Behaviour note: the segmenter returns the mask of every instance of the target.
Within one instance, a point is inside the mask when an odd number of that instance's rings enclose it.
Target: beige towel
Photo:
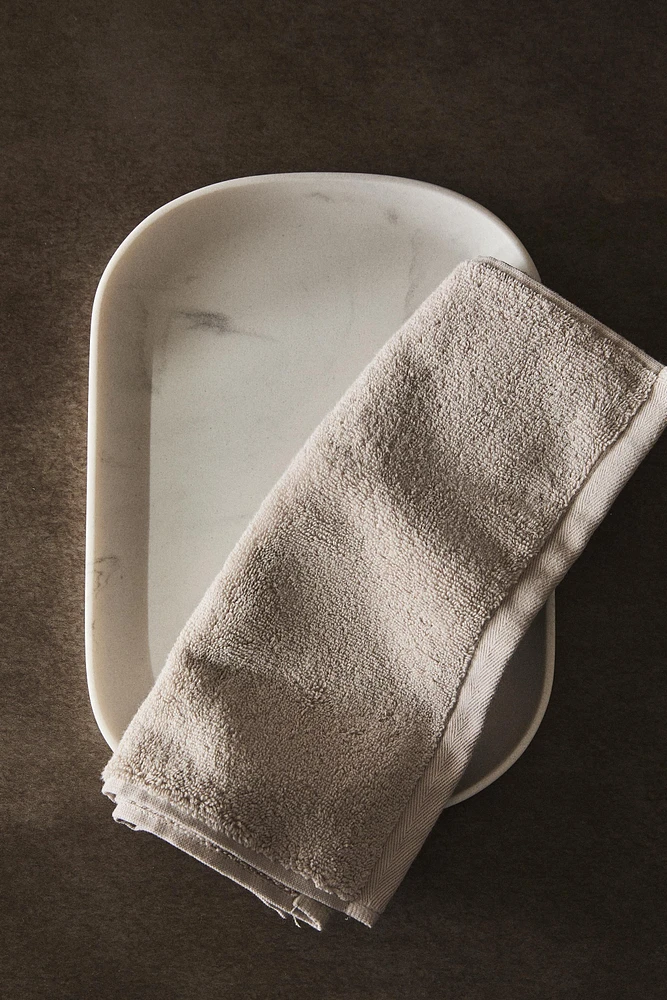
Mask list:
[[[627,341],[533,279],[494,258],[477,258],[459,265],[391,338],[304,445],[268,496],[185,626],[155,686],[138,711],[103,774],[103,791],[116,802],[115,819],[161,837],[250,889],[270,907],[321,928],[333,908],[371,926],[391,898],[465,769],[504,666],[542,604],[581,551],[617,494],[664,428],[667,418],[667,370]]]

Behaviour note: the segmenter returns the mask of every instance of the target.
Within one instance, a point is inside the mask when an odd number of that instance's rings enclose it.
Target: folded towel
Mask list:
[[[332,909],[372,926],[396,890],[467,765],[502,670],[540,607],[575,559],[667,422],[667,369],[572,304],[512,267],[488,256],[460,264],[389,340],[308,440],[261,506],[180,635],[155,686],[137,712],[103,774],[103,792],[115,801],[114,819],[163,838],[251,890],[269,906],[321,929]]]

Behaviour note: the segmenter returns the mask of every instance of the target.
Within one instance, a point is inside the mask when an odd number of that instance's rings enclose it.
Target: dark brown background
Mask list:
[[[277,171],[357,170],[419,178],[459,190],[498,213],[523,240],[547,284],[667,363],[665,261],[664,28],[658,3],[359,2],[142,2],[37,4],[14,0],[3,6],[2,247],[2,588],[1,993],[5,998],[371,998],[592,998],[664,996],[667,965],[660,952],[667,914],[659,891],[664,847],[666,526],[667,440],[662,439],[635,475],[558,592],[557,670],[553,699],[533,746],[500,782],[442,817],[384,917],[373,931],[337,918],[322,935],[280,920],[245,891],[149,835],[131,834],[111,821],[111,805],[100,793],[99,773],[109,755],[89,709],[84,672],[83,616],[87,361],[91,301],[103,267],[124,236],[152,210],[184,192],[225,178]]]

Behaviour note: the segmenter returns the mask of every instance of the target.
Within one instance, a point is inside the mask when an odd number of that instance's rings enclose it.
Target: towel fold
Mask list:
[[[310,437],[263,503],[184,628],[150,694],[140,707],[103,773],[103,792],[115,801],[114,819],[161,837],[250,889],[269,906],[321,929],[333,909],[372,926],[395,892],[467,765],[502,671],[535,615],[575,559],[667,422],[667,369],[589,315],[516,269],[491,257],[479,257],[460,264],[390,339]]]

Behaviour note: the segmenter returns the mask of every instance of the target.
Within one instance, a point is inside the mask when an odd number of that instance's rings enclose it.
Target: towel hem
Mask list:
[[[102,792],[115,803],[113,819],[136,830],[152,833],[251,891],[263,902],[282,916],[291,915],[296,920],[302,920],[319,930],[324,929],[332,909],[347,913],[351,906],[355,912],[349,914],[369,926],[378,918],[369,907],[357,907],[348,900],[342,900],[334,894],[320,889],[311,882],[254,851],[246,848],[181,810],[169,801],[135,781],[110,776],[104,781]]]

